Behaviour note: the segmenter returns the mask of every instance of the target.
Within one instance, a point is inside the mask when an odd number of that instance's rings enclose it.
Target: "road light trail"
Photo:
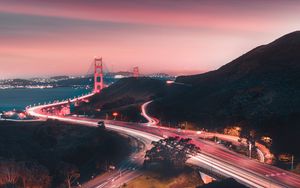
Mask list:
[[[232,153],[220,148],[219,146],[194,138],[192,142],[201,147],[202,152],[200,155],[192,157],[192,162],[197,166],[201,166],[205,165],[216,168],[221,173],[238,180],[239,182],[252,187],[300,187],[300,176],[290,172],[268,165],[260,163],[237,154]],[[115,121],[107,121],[107,128],[117,132],[130,135],[140,139],[149,144],[152,141],[156,141],[164,137],[164,135],[169,136],[191,137],[193,133],[192,131],[184,131],[178,132],[178,130],[170,128],[156,126],[156,122],[154,119],[147,115],[146,108],[150,101],[142,106],[142,114],[146,114],[147,119],[149,118],[150,126],[145,126],[145,124],[131,123]],[[82,118],[74,117],[63,117],[50,115],[50,116],[41,113],[40,109],[46,107],[44,106],[35,107],[27,109],[28,113],[36,117],[54,119],[73,123],[77,123],[89,126],[97,126],[97,119]],[[132,179],[134,172],[126,178],[117,180],[126,182],[130,176]],[[267,176],[267,174],[285,174],[282,176]],[[54,107],[55,104],[49,105]],[[198,134],[194,131],[194,135]],[[108,182],[107,185],[112,186]]]
[[[140,114],[149,122],[147,123],[149,126],[153,126],[158,124],[159,122],[159,120],[155,119],[147,114],[146,111],[147,106],[154,101],[149,101],[147,102],[143,104],[142,103],[141,109],[142,113]]]

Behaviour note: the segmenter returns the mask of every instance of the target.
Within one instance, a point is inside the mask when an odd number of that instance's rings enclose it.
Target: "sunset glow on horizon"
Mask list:
[[[113,0],[107,1],[101,0],[97,1],[91,0],[24,0],[20,1],[14,0],[0,0],[0,79],[5,78],[28,77],[59,75],[83,75],[87,73],[90,64],[94,56],[102,56],[109,71],[130,71],[135,66],[139,66],[142,73],[161,72],[181,74],[187,74],[207,71],[216,69],[257,46],[268,43],[283,35],[300,29],[300,2],[291,0],[254,1],[222,0]]]

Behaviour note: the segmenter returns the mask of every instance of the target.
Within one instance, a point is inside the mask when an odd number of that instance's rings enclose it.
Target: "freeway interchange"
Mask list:
[[[268,187],[272,188],[287,187],[300,187],[300,176],[291,172],[253,160],[229,150],[213,142],[200,139],[197,131],[178,131],[177,129],[158,126],[157,125],[158,120],[147,115],[146,108],[150,101],[142,105],[142,114],[148,121],[148,123],[133,123],[109,120],[105,120],[106,128],[108,129],[137,139],[144,144],[144,148],[132,154],[128,160],[121,165],[119,169],[111,173],[111,174],[96,178],[86,184],[82,187],[95,187],[99,188],[108,187],[117,187],[133,179],[142,173],[138,170],[142,165],[145,151],[150,147],[152,141],[156,141],[165,137],[178,136],[184,138],[192,138],[192,143],[201,148],[201,153],[195,156],[191,156],[187,163],[206,169],[213,173],[227,177],[231,177],[235,179],[239,182],[249,187]],[[65,116],[60,116],[45,114],[42,111],[43,108],[50,107],[67,103],[67,101],[51,104],[38,106],[26,109],[30,115],[40,118],[47,119],[52,119],[67,122],[96,127],[99,119],[95,119],[83,117]],[[92,94],[76,99],[77,100],[92,96],[94,94]]]

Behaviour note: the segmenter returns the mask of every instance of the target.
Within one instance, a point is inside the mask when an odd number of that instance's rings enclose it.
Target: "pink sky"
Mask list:
[[[215,69],[259,45],[267,43],[283,35],[296,30],[300,29],[300,2],[291,0],[268,0],[264,1],[254,0],[250,1],[236,0],[131,0],[112,0],[108,1],[76,0],[0,0],[0,78],[29,77],[56,75],[85,75],[94,56],[102,56],[109,71],[131,70],[133,66],[139,66],[142,73],[159,72],[173,72],[180,73],[201,72]]]

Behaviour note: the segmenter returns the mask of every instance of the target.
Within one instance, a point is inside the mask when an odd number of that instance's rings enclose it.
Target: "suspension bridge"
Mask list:
[[[109,74],[109,70],[103,61],[102,56],[101,58],[95,57],[91,63],[85,77],[89,77],[91,76],[93,80],[93,88],[91,92],[86,94],[72,98],[65,99],[60,101],[56,100],[58,101],[48,102],[49,106],[48,108],[46,107],[41,110],[44,112],[49,113],[61,116],[65,116],[71,114],[71,107],[72,105],[77,106],[82,102],[89,102],[89,98],[94,95],[97,94],[101,93],[101,92],[104,88],[108,86],[105,82],[104,80],[104,76],[105,74]],[[139,69],[137,66],[133,67],[132,76],[133,77],[137,78],[140,76]],[[26,109],[30,108],[33,106],[29,105]],[[41,103],[40,103],[36,105],[41,105]],[[42,104],[46,105],[48,104],[44,103]],[[33,108],[35,105],[34,103]]]

